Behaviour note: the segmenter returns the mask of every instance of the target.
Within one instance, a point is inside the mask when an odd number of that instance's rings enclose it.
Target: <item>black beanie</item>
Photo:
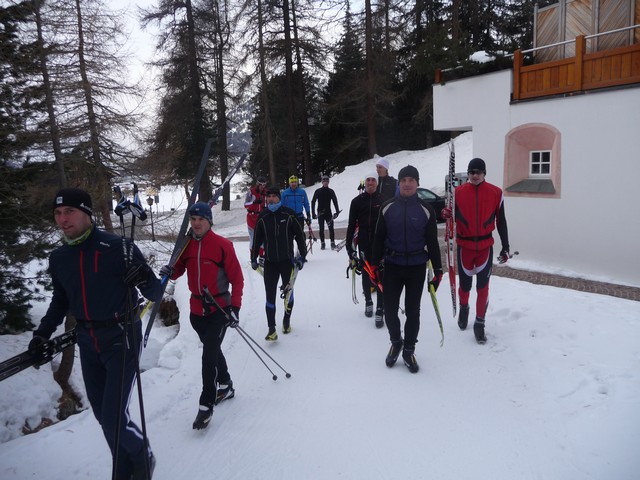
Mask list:
[[[52,208],[54,209],[61,206],[67,206],[77,208],[92,217],[92,203],[91,196],[84,190],[77,188],[65,188],[58,191],[55,197]]]
[[[266,195],[272,194],[278,196],[278,198],[281,198],[281,192],[278,186],[272,186],[269,186],[266,193],[268,194]]]
[[[469,163],[467,170],[467,172],[475,170],[477,170],[481,171],[486,174],[486,166],[484,160],[480,158],[473,158]]]
[[[409,177],[414,178],[419,184],[419,173],[417,169],[413,166],[409,165],[407,165],[400,170],[398,174],[398,180],[401,180],[402,178]]]

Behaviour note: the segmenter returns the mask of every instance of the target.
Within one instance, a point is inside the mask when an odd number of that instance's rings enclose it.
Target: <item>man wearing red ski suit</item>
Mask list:
[[[484,344],[484,320],[488,304],[490,275],[492,271],[493,246],[494,242],[492,232],[497,227],[502,246],[500,257],[508,258],[509,248],[508,233],[504,207],[503,193],[500,188],[485,181],[486,167],[482,159],[477,158],[470,161],[468,169],[469,182],[456,188],[455,195],[456,236],[458,261],[460,310],[459,326],[463,331],[467,326],[469,307],[469,300],[473,274],[477,275],[476,323],[474,325],[474,332],[478,341]],[[443,216],[448,216],[446,211]]]

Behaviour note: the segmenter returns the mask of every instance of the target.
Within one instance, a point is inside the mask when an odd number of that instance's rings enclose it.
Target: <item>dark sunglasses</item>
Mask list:
[[[467,172],[469,176],[470,175],[478,175],[484,173],[482,170],[471,170]]]

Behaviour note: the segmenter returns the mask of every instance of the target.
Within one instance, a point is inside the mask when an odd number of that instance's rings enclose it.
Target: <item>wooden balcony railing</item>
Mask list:
[[[592,53],[586,53],[586,39],[592,37],[578,36],[575,40],[575,57],[532,65],[523,66],[523,54],[533,50],[524,52],[517,50],[514,54],[513,89],[513,100],[521,100],[561,94],[568,94],[608,87],[640,83],[640,43]]]

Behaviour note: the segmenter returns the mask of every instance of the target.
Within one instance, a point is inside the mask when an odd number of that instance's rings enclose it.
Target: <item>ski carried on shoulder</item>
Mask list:
[[[234,176],[241,168],[247,156],[246,154],[243,154],[237,162],[232,168],[224,180],[216,189],[213,193],[208,205],[212,206],[216,205],[219,198],[222,194],[225,186],[229,183]]]
[[[75,329],[64,333],[49,340],[45,343],[35,352],[25,351],[0,363],[0,381],[4,380],[32,366],[37,367],[49,362],[56,355],[61,352],[66,348],[72,346],[76,343]]]
[[[189,242],[190,238],[187,234],[187,230],[189,225],[189,208],[195,203],[199,190],[201,181],[205,171],[213,139],[209,139],[206,144],[196,175],[188,203],[172,254],[169,261],[168,266],[173,267],[186,247]],[[160,307],[161,301],[154,302],[146,327],[142,346],[146,347],[153,324]],[[161,278],[162,290],[163,297],[169,279],[168,275]]]
[[[454,185],[455,171],[455,146],[452,139],[449,144],[449,172],[446,187],[446,206],[451,210],[451,217],[447,219],[445,229],[445,242],[447,250],[447,262],[448,272],[451,294],[453,315],[455,319],[457,312],[456,272],[455,232],[455,189]]]

